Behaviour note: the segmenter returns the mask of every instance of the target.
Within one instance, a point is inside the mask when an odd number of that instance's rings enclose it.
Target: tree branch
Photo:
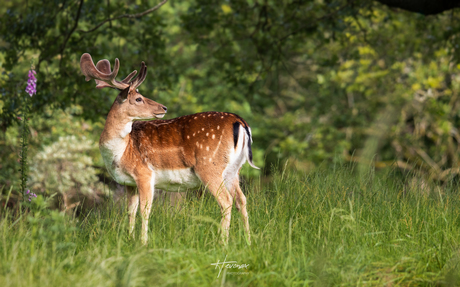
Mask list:
[[[143,12],[135,14],[125,14],[110,18],[103,21],[91,29],[89,30],[79,30],[79,32],[85,33],[89,33],[94,31],[101,27],[104,24],[111,21],[120,19],[125,18],[138,18],[148,14],[158,9],[165,4],[168,0],[164,0],[157,5]]]
[[[420,13],[426,15],[432,15],[441,13],[445,11],[460,7],[460,1],[444,0],[378,0],[376,1],[391,7],[398,8],[412,12]]]
[[[78,25],[79,20],[81,13],[82,8],[84,0],[81,0],[80,3],[75,20],[75,22],[71,30],[67,35],[66,38],[65,38],[60,50],[60,54],[62,54],[66,46],[69,39],[76,29]]]
[[[283,36],[276,41],[280,42],[284,41],[291,36],[296,34],[304,30],[314,29],[316,28],[318,23],[324,20],[332,17],[344,9],[352,5],[355,1],[356,0],[351,0],[353,1],[348,2],[332,12],[328,14],[318,18],[311,22],[306,25],[304,25],[297,29]]]

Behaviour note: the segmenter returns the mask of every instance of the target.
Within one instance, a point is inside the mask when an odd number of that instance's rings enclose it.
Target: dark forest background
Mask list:
[[[211,110],[237,113],[249,122],[253,130],[255,164],[264,168],[261,173],[269,177],[272,165],[282,165],[300,172],[308,172],[320,166],[353,162],[378,168],[395,167],[403,173],[417,172],[428,182],[439,184],[457,178],[459,173],[460,123],[460,11],[455,1],[322,1],[258,1],[252,0],[220,1],[158,1],[148,0],[126,1],[111,0],[103,1],[56,1],[2,1],[0,16],[0,187],[19,186],[18,166],[20,126],[28,69],[34,64],[38,81],[37,94],[31,99],[30,146],[31,184],[45,192],[63,189],[66,181],[70,188],[94,185],[95,176],[76,176],[89,170],[96,175],[105,172],[96,144],[108,112],[117,92],[109,89],[96,90],[94,82],[85,82],[79,67],[80,56],[87,51],[95,60],[119,58],[121,65],[119,77],[125,76],[145,61],[149,68],[147,78],[140,90],[142,94],[168,107],[167,118]],[[258,175],[257,171],[246,167],[242,173],[248,178]],[[59,178],[68,173],[67,179]]]

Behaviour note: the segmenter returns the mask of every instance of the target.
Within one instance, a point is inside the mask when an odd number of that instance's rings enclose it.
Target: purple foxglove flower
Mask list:
[[[36,95],[36,84],[37,80],[35,77],[36,73],[35,70],[31,69],[28,74],[28,78],[26,90],[25,90],[30,96],[31,98],[35,93]]]
[[[36,198],[37,196],[35,193],[31,192],[29,191],[31,190],[29,190],[25,193],[29,195],[29,199],[28,197],[29,202],[33,199],[31,198]]]

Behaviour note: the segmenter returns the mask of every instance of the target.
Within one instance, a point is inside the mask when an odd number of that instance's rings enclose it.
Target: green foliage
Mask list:
[[[32,179],[37,184],[35,192],[92,195],[107,190],[95,182],[96,167],[104,166],[94,146],[116,93],[110,90],[97,90],[80,75],[78,60],[82,53],[89,52],[96,59],[121,59],[120,79],[145,60],[150,73],[140,89],[143,94],[167,106],[170,117],[208,110],[236,112],[252,125],[255,163],[260,166],[281,163],[285,168],[280,172],[264,169],[270,180],[245,167],[241,174],[252,179],[245,184],[254,244],[246,246],[240,215],[233,216],[228,248],[219,246],[218,223],[221,211],[210,196],[190,200],[178,211],[156,204],[152,213],[150,241],[147,247],[141,246],[127,235],[127,217],[118,206],[94,209],[83,218],[72,219],[48,208],[54,201],[41,195],[32,201],[29,214],[15,215],[2,206],[0,252],[0,281],[2,286],[33,285],[166,285],[376,285],[459,285],[458,255],[460,204],[458,195],[460,106],[459,99],[460,20],[453,11],[430,17],[391,9],[372,1],[171,1],[157,11],[139,18],[120,18],[95,27],[110,17],[141,12],[156,5],[159,1],[57,1],[20,0],[4,2],[0,9],[0,185],[3,192],[9,192],[22,181],[18,169],[21,105],[20,93],[25,87],[24,76],[31,58],[37,61],[38,93],[31,101],[29,158],[34,157]],[[249,265],[249,275],[232,276],[224,272],[221,278],[211,264],[225,258]],[[385,167],[394,163],[399,169],[379,174],[367,166]],[[360,163],[359,167],[336,168],[354,160]]]
[[[93,141],[85,138],[78,138],[74,136],[60,137],[59,140],[48,146],[45,146],[42,151],[38,152],[33,158],[30,169],[30,179],[31,189],[36,193],[52,194],[59,193],[69,197],[73,194],[79,194],[83,196],[94,196],[108,192],[108,188],[98,180],[97,173],[92,158],[87,155],[97,149]]]
[[[103,126],[97,122],[93,123],[78,116],[81,112],[81,107],[73,106],[63,111],[47,109],[41,116],[32,115],[28,122],[28,132],[29,136],[28,149],[28,156],[29,164],[44,170],[52,170],[56,165],[50,161],[45,162],[35,160],[34,157],[39,153],[43,153],[44,147],[50,147],[66,135],[72,134],[76,139],[86,138],[87,145],[91,145],[91,149],[86,149],[83,156],[91,158],[90,173],[93,174],[94,167],[98,169],[98,174],[103,172],[103,163],[95,143],[98,138]],[[21,192],[19,188],[21,184],[20,161],[21,126],[15,125],[8,129],[6,133],[0,135],[1,144],[4,148],[0,150],[0,186],[7,186],[3,191],[6,192],[12,185],[14,189],[14,193]],[[78,154],[68,155],[75,158],[78,162]],[[58,189],[53,189],[51,194],[60,190]],[[52,165],[45,167],[44,163]],[[31,192],[36,192],[31,189]],[[76,144],[78,147],[78,140]]]
[[[394,169],[380,174],[368,169],[362,177],[354,177],[355,166],[345,168],[323,169],[303,177],[287,171],[274,172],[273,180],[265,185],[255,182],[247,186],[248,209],[252,235],[252,246],[246,244],[241,217],[234,208],[228,248],[221,246],[218,231],[220,211],[214,199],[208,196],[186,202],[181,209],[171,209],[168,205],[154,204],[150,222],[148,246],[142,246],[128,235],[128,218],[120,207],[110,205],[93,211],[79,221],[48,210],[37,203],[31,213],[19,219],[5,214],[0,222],[0,280],[2,286],[35,285],[59,286],[66,285],[116,286],[121,284],[135,286],[168,285],[206,286],[226,285],[235,286],[353,286],[360,285],[381,286],[458,285],[460,279],[458,248],[460,237],[460,200],[455,188],[449,184],[443,191],[429,188],[423,189],[416,183],[406,185],[413,177],[401,178]],[[231,269],[223,270],[219,278],[217,269],[211,265],[226,258],[241,264],[249,264],[245,274],[230,274]],[[141,227],[139,217],[135,232],[139,236]]]
[[[94,89],[94,83],[86,83],[80,73],[78,61],[83,52],[90,52],[95,59],[108,58],[112,63],[117,56],[121,61],[120,79],[136,68],[142,60],[150,67],[147,79],[140,88],[141,93],[167,106],[169,117],[210,110],[236,112],[253,126],[255,164],[266,167],[285,160],[299,170],[308,171],[322,163],[333,164],[334,160],[368,162],[373,161],[378,168],[395,162],[404,170],[422,169],[426,178],[443,183],[458,173],[458,151],[460,140],[456,129],[459,125],[458,78],[460,20],[447,12],[432,16],[393,10],[373,1],[200,1],[168,2],[158,10],[142,17],[103,21],[125,14],[135,14],[157,5],[159,1],[55,1],[44,4],[40,0],[8,2],[0,11],[0,88],[1,124],[4,130],[13,127],[20,108],[16,92],[21,84],[20,76],[25,70],[25,63],[36,58],[39,80],[38,95],[32,99],[32,113],[39,115],[47,114],[47,109],[65,109],[75,104],[82,107],[81,117],[98,123],[106,115],[115,96],[115,91]]]

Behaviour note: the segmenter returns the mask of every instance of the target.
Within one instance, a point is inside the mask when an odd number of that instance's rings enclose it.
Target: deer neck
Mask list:
[[[99,143],[100,150],[105,163],[109,170],[114,164],[117,165],[121,159],[130,141],[130,135],[134,119],[128,116],[120,109],[119,105],[115,102],[108,115],[106,121]]]
[[[132,127],[133,122],[133,118],[128,116],[119,108],[119,104],[114,103],[107,117],[104,129],[101,135],[100,144],[103,144],[108,141],[115,140],[124,141],[128,141]]]

